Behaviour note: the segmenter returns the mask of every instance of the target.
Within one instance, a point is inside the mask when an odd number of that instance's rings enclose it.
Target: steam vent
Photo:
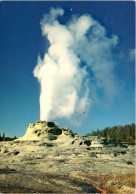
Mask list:
[[[36,140],[37,141],[57,143],[57,145],[60,145],[60,143],[69,145],[74,146],[74,145],[77,146],[83,147],[81,146],[99,147],[103,147],[103,140],[100,139],[96,136],[92,136],[86,137],[88,136],[83,136],[73,133],[71,129],[67,128],[61,128],[58,126],[53,122],[49,122],[38,120],[36,124],[29,124],[26,133],[23,137],[18,139],[19,140],[23,140],[32,141]]]
[[[65,136],[69,139],[73,137],[74,137],[74,136],[73,132],[69,129],[60,128],[53,122],[49,122],[38,120],[36,124],[30,124],[29,123],[28,128],[25,135],[23,135],[25,136],[19,139],[22,140],[46,140],[46,141],[61,140],[59,139],[64,140],[65,138]]]

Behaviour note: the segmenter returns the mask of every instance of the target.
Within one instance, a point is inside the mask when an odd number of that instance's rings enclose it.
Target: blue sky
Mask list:
[[[135,121],[135,104],[134,100],[135,78],[135,64],[133,56],[131,54],[135,47],[135,6],[134,2],[115,2],[111,2],[107,1],[103,2],[96,1],[96,2],[35,2],[1,2],[0,19],[0,73],[0,132],[12,137],[16,135],[19,137],[24,135],[29,123],[35,123],[40,117],[40,107],[39,102],[40,86],[37,80],[33,75],[33,71],[37,63],[38,55],[43,56],[49,46],[49,43],[46,38],[42,36],[40,22],[43,17],[43,15],[49,13],[51,7],[55,8],[60,7],[64,9],[65,13],[62,19],[61,23],[64,24],[69,21],[69,20],[73,14],[79,16],[86,14],[90,15],[103,26],[105,27],[107,33],[107,37],[111,37],[113,33],[118,36],[118,43],[112,52],[115,58],[116,64],[115,73],[118,78],[118,86],[119,84],[118,94],[111,100],[104,99],[100,90],[98,95],[99,103],[94,103],[88,112],[88,114],[79,127],[66,119],[58,119],[54,120],[62,127],[69,127],[75,132],[81,134],[85,134],[97,129],[102,129],[109,126],[129,124]]]

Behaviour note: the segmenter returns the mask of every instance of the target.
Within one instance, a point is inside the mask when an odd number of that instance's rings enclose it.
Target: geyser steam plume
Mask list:
[[[116,46],[118,40],[117,36],[112,36],[111,38],[107,38],[105,28],[101,25],[89,15],[83,15],[79,17],[75,16],[72,17],[71,21],[69,21],[64,25],[59,22],[59,18],[64,15],[64,11],[61,7],[56,9],[52,8],[49,14],[44,15],[44,17],[41,22],[42,34],[47,37],[50,44],[47,52],[42,60],[39,56],[38,58],[38,63],[34,70],[34,75],[39,81],[41,85],[40,104],[40,120],[48,120],[65,117],[65,118],[69,118],[75,113],[77,114],[86,111],[90,106],[93,101],[91,97],[91,89],[93,92],[97,90],[95,88],[104,90],[104,94],[112,95],[112,96],[116,94],[116,79],[114,73],[114,69],[115,63],[112,56],[112,48]]]

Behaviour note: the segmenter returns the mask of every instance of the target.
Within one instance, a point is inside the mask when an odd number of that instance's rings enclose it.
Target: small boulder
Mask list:
[[[91,141],[89,140],[85,140],[84,143],[85,144],[88,146],[92,145],[91,144]]]
[[[62,134],[62,130],[59,128],[50,128],[52,129],[48,130],[48,133],[50,133],[54,135],[61,135]]]

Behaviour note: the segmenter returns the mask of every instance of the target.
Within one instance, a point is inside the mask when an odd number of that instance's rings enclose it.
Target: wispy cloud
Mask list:
[[[129,49],[128,56],[129,61],[134,61],[135,59],[136,53],[136,49]]]

